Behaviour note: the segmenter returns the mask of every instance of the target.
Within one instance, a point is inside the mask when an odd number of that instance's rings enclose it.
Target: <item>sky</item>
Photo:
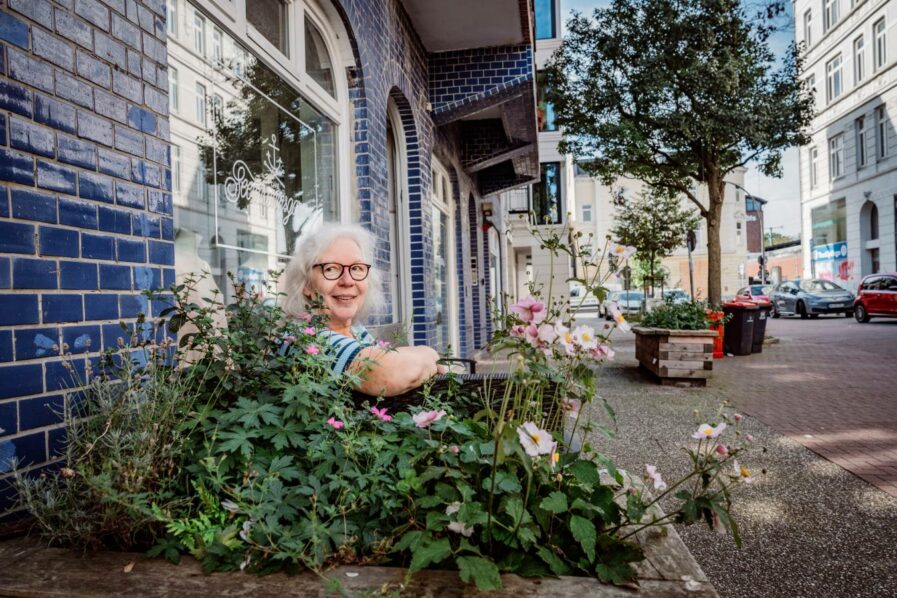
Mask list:
[[[783,174],[781,178],[766,177],[752,164],[748,166],[744,186],[750,193],[768,201],[764,209],[764,217],[766,230],[788,235],[799,236],[800,230],[799,162],[797,148],[790,148],[784,152],[782,160]],[[782,17],[782,29],[770,39],[771,49],[776,56],[783,56],[787,47],[794,38],[792,2],[785,2],[787,14]],[[573,10],[590,14],[594,8],[608,5],[608,0],[560,0],[564,22]]]

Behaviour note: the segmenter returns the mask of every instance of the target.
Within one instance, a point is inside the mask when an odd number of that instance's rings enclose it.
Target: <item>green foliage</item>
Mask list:
[[[676,304],[669,300],[641,317],[640,325],[649,328],[661,328],[679,330],[705,330],[710,327],[711,321],[708,312],[708,306],[707,302],[695,300]]]

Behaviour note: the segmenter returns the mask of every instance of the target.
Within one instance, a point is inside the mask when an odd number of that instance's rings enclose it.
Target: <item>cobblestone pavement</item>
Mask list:
[[[893,433],[894,406],[882,407],[895,384],[893,368],[897,327],[889,324],[866,329],[852,321],[824,319],[816,320],[770,320],[769,334],[779,337],[781,343],[765,347],[763,354],[746,357],[728,357],[714,366],[714,377],[707,388],[662,387],[635,367],[633,335],[616,335],[617,359],[604,369],[599,392],[617,412],[614,439],[595,434],[590,440],[598,449],[637,476],[647,462],[656,465],[668,481],[686,472],[688,459],[681,450],[698,424],[717,411],[722,401],[730,401],[735,409],[748,415],[743,423],[744,431],[755,436],[757,449],[742,459],[754,472],[755,482],[735,490],[733,514],[743,536],[743,548],[737,548],[731,538],[698,525],[679,529],[680,535],[722,597],[814,597],[893,596],[897,583],[897,498],[828,460],[803,444],[825,434],[825,446],[862,447],[865,454],[879,454],[886,440],[872,440]],[[602,408],[592,403],[590,418],[608,422]],[[796,387],[778,396],[770,393],[781,386]],[[799,386],[815,389],[811,392],[796,390]],[[821,358],[832,366],[820,367]]]

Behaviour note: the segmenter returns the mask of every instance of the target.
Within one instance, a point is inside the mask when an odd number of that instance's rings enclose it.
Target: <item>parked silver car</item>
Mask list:
[[[821,279],[788,281],[778,284],[772,291],[769,296],[773,305],[772,312],[772,317],[776,318],[782,315],[799,315],[802,319],[811,318],[817,318],[820,314],[839,313],[849,317],[853,317],[853,309],[854,295],[845,289],[830,281]]]
[[[607,303],[615,303],[622,314],[626,315],[638,313],[641,311],[646,296],[640,291],[631,291],[618,291],[612,292],[601,306],[600,313],[608,320],[613,319],[607,307]]]

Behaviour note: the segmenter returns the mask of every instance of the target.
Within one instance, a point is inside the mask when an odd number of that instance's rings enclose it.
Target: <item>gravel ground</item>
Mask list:
[[[722,597],[812,597],[897,596],[897,500],[759,422],[746,417],[741,430],[754,436],[757,450],[740,460],[751,469],[756,482],[736,489],[733,512],[742,533],[743,547],[738,549],[730,537],[710,530],[705,526],[678,527],[678,532]],[[617,437],[612,439],[596,435],[590,441],[620,466],[638,475],[646,463],[656,464],[666,480],[676,479],[688,466],[688,457],[680,450],[697,426],[695,410],[708,415],[715,414],[727,393],[736,398],[738,389],[688,389],[659,386],[635,369],[635,363],[625,344],[618,347],[618,359],[604,370],[600,391],[617,413]],[[590,416],[606,420],[602,408],[592,405]]]

